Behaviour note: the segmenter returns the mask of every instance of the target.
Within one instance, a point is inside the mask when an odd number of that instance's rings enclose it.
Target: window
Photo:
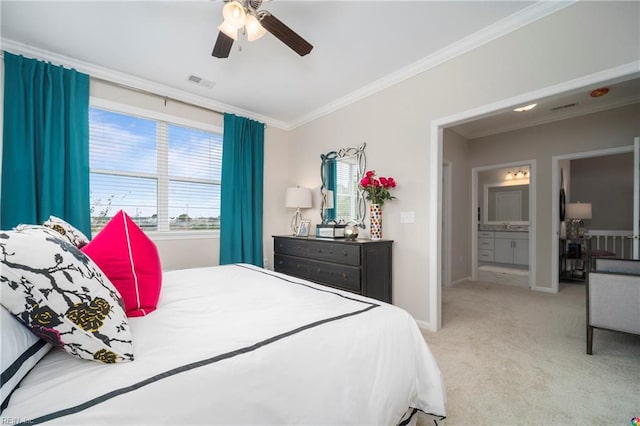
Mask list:
[[[208,230],[219,229],[222,150],[222,134],[209,130],[181,125],[178,118],[173,122],[154,119],[151,112],[149,117],[136,116],[92,107],[89,114],[90,130],[90,196],[92,223],[92,233],[97,233],[119,210],[123,210],[145,231],[161,231]]]
[[[357,216],[356,212],[357,200],[356,201],[357,186],[359,181],[358,176],[358,166],[353,158],[349,158],[336,162],[336,220],[341,220],[348,222]]]

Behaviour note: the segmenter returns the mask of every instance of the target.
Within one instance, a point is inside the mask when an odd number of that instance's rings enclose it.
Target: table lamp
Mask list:
[[[294,235],[295,235],[299,225],[303,217],[300,211],[301,208],[312,208],[312,195],[310,190],[306,188],[296,187],[290,187],[286,189],[285,204],[285,208],[293,208],[297,210],[292,217],[291,224],[291,229]]]

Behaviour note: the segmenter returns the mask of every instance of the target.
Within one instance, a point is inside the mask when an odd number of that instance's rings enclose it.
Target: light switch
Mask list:
[[[412,212],[401,212],[400,215],[400,223],[415,223],[415,212],[411,211]]]

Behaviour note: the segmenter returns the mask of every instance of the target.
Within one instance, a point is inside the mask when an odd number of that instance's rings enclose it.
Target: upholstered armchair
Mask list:
[[[595,258],[595,270],[589,273],[587,284],[587,354],[592,354],[593,340],[593,334],[595,328],[635,334],[640,334],[640,261],[623,259]]]

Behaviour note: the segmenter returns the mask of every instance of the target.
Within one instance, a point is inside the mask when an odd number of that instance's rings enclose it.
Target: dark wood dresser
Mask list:
[[[359,240],[351,241],[339,239],[326,239],[310,237],[274,236],[274,267],[275,271],[302,278],[335,288],[349,291],[386,302],[392,303],[392,240]]]

